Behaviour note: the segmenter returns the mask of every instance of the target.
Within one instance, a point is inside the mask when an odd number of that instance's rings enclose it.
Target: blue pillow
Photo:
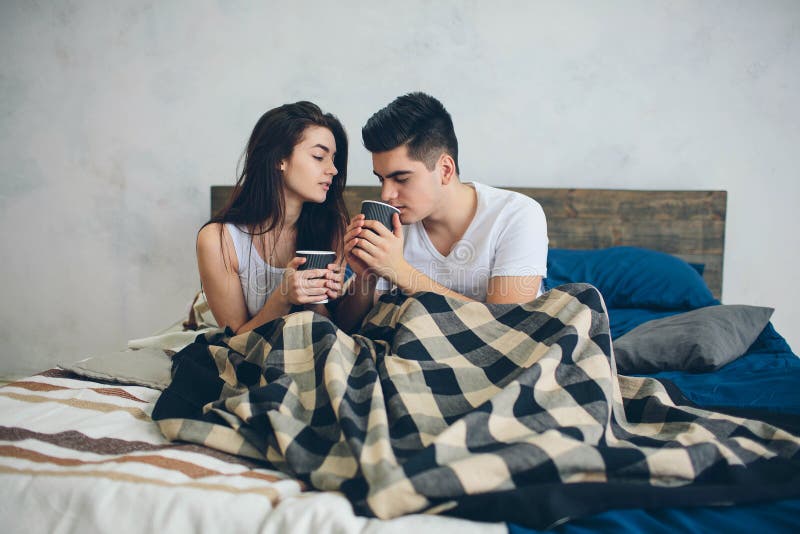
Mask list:
[[[691,263],[690,261],[689,265],[693,268],[702,276],[704,273],[705,268],[705,264],[701,263]]]
[[[647,308],[657,310],[690,310],[719,303],[713,296],[697,270],[681,259],[668,254],[638,247],[613,247],[608,249],[587,250],[550,249],[548,254],[547,277],[545,284],[547,289],[566,283],[583,282],[592,284],[601,292],[608,308]]]

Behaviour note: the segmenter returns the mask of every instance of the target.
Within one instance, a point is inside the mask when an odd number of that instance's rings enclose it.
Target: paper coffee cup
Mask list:
[[[369,200],[364,200],[361,204],[361,213],[365,215],[366,220],[375,220],[381,222],[385,227],[391,231],[393,231],[392,217],[394,213],[400,213],[400,210],[388,204],[382,202]]]
[[[295,252],[295,257],[302,257],[306,258],[306,262],[302,264],[298,267],[298,270],[321,269],[325,269],[330,264],[335,262],[336,258],[335,252],[331,251],[299,250]],[[326,303],[329,301],[326,297],[325,299],[315,302],[315,304],[321,304]]]

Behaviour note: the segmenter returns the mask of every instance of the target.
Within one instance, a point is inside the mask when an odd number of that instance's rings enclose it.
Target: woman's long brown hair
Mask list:
[[[344,234],[349,218],[343,196],[347,175],[348,144],[345,130],[338,119],[330,113],[324,113],[312,102],[302,101],[281,106],[268,111],[258,120],[249,139],[244,158],[244,165],[228,202],[204,226],[211,223],[233,223],[246,229],[251,236],[261,235],[276,229],[280,232],[283,226],[285,211],[282,174],[280,168],[281,161],[289,158],[308,127],[317,126],[328,128],[333,134],[336,144],[334,164],[338,172],[334,177],[325,201],[320,204],[309,202],[304,203],[297,225],[296,249],[327,250],[342,251]]]

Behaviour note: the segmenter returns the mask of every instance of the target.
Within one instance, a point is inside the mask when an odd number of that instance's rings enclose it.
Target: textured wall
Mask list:
[[[238,157],[257,117],[270,106],[306,98],[339,115],[353,140],[350,174],[353,185],[373,182],[369,158],[360,145],[360,127],[371,113],[403,92],[421,89],[440,97],[453,114],[461,144],[462,177],[496,185],[729,190],[724,302],[775,306],[774,323],[796,349],[800,346],[800,293],[793,274],[798,261],[800,138],[800,5],[797,1],[439,2],[408,0],[401,6],[347,2],[237,2],[189,1],[35,2],[4,0],[0,6],[0,190],[1,246],[0,375],[20,375],[125,345],[126,339],[148,335],[180,318],[199,285],[194,258],[194,234],[208,213],[208,186],[232,182]]]

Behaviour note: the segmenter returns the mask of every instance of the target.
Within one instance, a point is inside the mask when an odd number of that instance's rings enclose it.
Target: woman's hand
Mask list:
[[[298,267],[307,261],[304,257],[295,257],[287,264],[279,291],[286,299],[289,304],[296,305],[313,304],[325,299],[330,286],[329,269],[313,269],[298,271]],[[341,284],[338,289],[341,290]]]
[[[327,265],[326,283],[327,297],[330,300],[335,300],[342,296],[343,292],[345,269],[340,263],[332,263]]]

